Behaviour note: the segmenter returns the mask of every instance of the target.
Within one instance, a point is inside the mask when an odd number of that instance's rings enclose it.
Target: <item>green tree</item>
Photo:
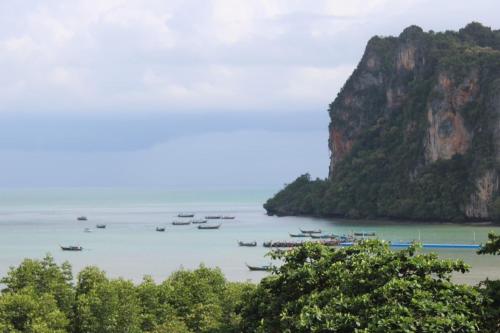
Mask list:
[[[52,256],[47,255],[41,260],[26,259],[17,267],[11,267],[6,277],[2,278],[0,282],[5,285],[4,293],[17,293],[27,288],[31,288],[32,292],[38,295],[50,295],[54,298],[59,309],[69,318],[72,316],[72,306],[74,302],[74,291],[72,283],[73,274],[70,263],[65,262],[60,265],[56,264]]]
[[[387,243],[379,241],[367,241],[349,248],[333,249],[311,243],[283,254],[274,254],[284,262],[273,275],[263,280],[243,311],[242,332],[479,332],[481,324],[481,306],[484,300],[481,294],[473,287],[454,284],[451,280],[452,272],[466,272],[469,268],[461,261],[441,260],[434,254],[417,254],[417,245],[401,251],[392,251]]]
[[[104,273],[94,268],[90,268],[82,271],[79,275],[77,288],[78,292],[75,307],[75,332],[82,333],[137,333],[141,332],[140,325],[140,310],[139,301],[135,287],[133,283],[122,279],[110,280],[104,277]]]
[[[485,316],[484,320],[485,331],[492,332],[500,332],[500,280],[488,280],[483,281],[480,285],[480,289],[487,299],[484,306]],[[488,236],[488,242],[482,246],[478,253],[479,254],[483,254],[500,255],[500,235],[497,235],[491,231]]]
[[[69,321],[63,312],[59,309],[54,296],[48,293],[40,293],[32,287],[26,287],[12,292],[5,292],[0,298],[0,332],[5,333],[62,333],[69,332],[65,329],[69,326]]]

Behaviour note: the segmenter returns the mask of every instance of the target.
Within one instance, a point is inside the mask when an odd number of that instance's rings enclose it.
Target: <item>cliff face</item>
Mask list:
[[[446,62],[464,60],[452,53],[464,52],[477,59],[481,57],[500,59],[497,42],[492,36],[490,45],[484,47],[474,40],[474,33],[477,32],[498,37],[498,33],[476,24],[472,24],[459,32],[457,40],[462,36],[461,45],[453,50],[451,45],[444,45],[442,52],[435,49],[438,43],[444,38],[431,33],[424,33],[419,27],[409,27],[397,38],[380,39],[376,37],[371,40],[357,69],[330,108],[331,119],[329,144],[331,152],[330,178],[334,179],[337,165],[349,154],[357,137],[377,120],[386,117],[391,117],[408,107],[408,98],[416,81],[426,81],[430,86],[430,94],[420,96],[423,109],[415,111],[425,113],[425,133],[422,139],[423,156],[415,159],[414,169],[410,173],[411,178],[417,177],[420,168],[440,160],[449,160],[455,155],[475,154],[471,147],[478,132],[489,131],[495,134],[495,146],[494,159],[500,162],[500,121],[499,95],[492,93],[500,77],[497,66],[483,62],[456,63],[446,67]],[[495,164],[478,171],[473,180],[475,188],[464,203],[462,209],[468,218],[488,218],[488,206],[498,189],[498,173]],[[468,113],[471,105],[483,108],[482,113],[489,115],[496,122],[483,126],[474,126],[477,119],[465,120],[464,115]],[[385,100],[377,103],[377,109],[373,109],[370,91],[376,90],[385,95]],[[416,123],[410,122],[400,124],[405,127],[410,132]]]
[[[499,190],[500,136],[500,31],[493,31],[477,23],[472,23],[458,32],[426,33],[416,26],[407,27],[398,37],[374,37],[369,42],[358,66],[330,106],[329,147],[331,151],[329,179],[314,190],[322,195],[310,203],[300,202],[301,207],[289,206],[280,210],[279,199],[267,202],[268,213],[311,213],[315,215],[374,216],[426,219],[456,219],[483,220],[489,218],[489,209]]]

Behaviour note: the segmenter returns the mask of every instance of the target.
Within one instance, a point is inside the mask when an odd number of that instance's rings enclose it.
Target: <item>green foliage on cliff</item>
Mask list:
[[[290,251],[271,254],[283,264],[258,284],[228,282],[218,269],[210,269],[202,266],[192,271],[177,271],[159,285],[147,276],[139,285],[123,279],[109,279],[104,272],[95,267],[87,267],[78,274],[76,281],[71,280],[71,267],[67,264],[57,265],[50,256],[40,260],[26,260],[11,270],[1,283],[6,287],[0,294],[0,333],[187,333],[204,332],[208,333],[307,332],[425,332],[433,333],[450,332],[498,332],[500,285],[493,281],[486,281],[478,287],[456,284],[451,281],[451,274],[461,274],[469,269],[462,261],[438,259],[435,254],[419,254],[417,244],[401,251],[392,251],[386,242],[371,240],[350,247],[335,249],[311,242]]]
[[[357,218],[383,217],[428,220],[462,221],[467,219],[465,208],[476,188],[475,181],[487,171],[495,172],[499,169],[495,157],[495,127],[499,116],[492,105],[498,102],[500,94],[500,31],[493,31],[477,23],[472,23],[458,32],[425,33],[418,27],[409,27],[398,37],[372,38],[359,65],[330,106],[330,132],[335,133],[329,146],[349,144],[349,152],[337,160],[329,179],[312,181],[303,175],[267,201],[264,206],[269,214],[288,215],[343,216]],[[446,158],[430,160],[425,150],[436,149],[429,140],[430,114],[435,114],[444,109],[442,115],[436,115],[439,127],[435,128],[436,136],[445,140],[457,129],[456,122],[461,122],[471,139],[467,150]],[[462,138],[445,144],[459,144]],[[413,52],[410,57],[404,52]]]

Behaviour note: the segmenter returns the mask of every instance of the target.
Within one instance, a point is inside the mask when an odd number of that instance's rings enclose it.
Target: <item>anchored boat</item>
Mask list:
[[[177,216],[177,217],[182,218],[190,218],[194,217],[195,214],[191,213],[179,213]]]
[[[255,247],[257,246],[257,242],[256,241],[250,242],[248,242],[238,241],[238,245],[244,247]]]
[[[252,266],[245,263],[245,264],[251,272],[252,271],[270,271],[272,270],[272,266],[270,265],[256,266]]]
[[[310,237],[312,235],[305,233],[295,234],[289,233],[290,237],[298,238],[298,237],[302,238],[306,237]]]
[[[177,226],[186,225],[190,225],[191,223],[191,221],[176,221],[172,222],[172,225]]]
[[[322,232],[322,230],[320,229],[306,230],[300,229],[300,231],[304,234],[321,234]]]
[[[205,219],[195,219],[197,220],[192,220],[191,223],[194,224],[202,224],[207,223],[207,220]]]
[[[166,228],[164,227],[156,227],[156,231],[159,232],[165,232]]]
[[[85,216],[80,216],[76,218],[78,219],[76,220],[81,221],[87,221],[87,217]]]
[[[81,251],[84,249],[80,246],[60,246],[60,248],[64,251]]]
[[[198,225],[197,229],[219,229],[221,225],[222,224],[217,224],[219,225]]]
[[[102,229],[105,229],[106,228],[106,224],[98,224],[97,223],[96,228]]]

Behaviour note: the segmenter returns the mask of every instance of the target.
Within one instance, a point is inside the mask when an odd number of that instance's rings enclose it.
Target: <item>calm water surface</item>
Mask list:
[[[245,263],[256,265],[267,264],[270,260],[264,256],[267,251],[261,245],[262,241],[289,239],[288,232],[298,232],[299,228],[320,228],[327,232],[340,234],[358,231],[375,231],[380,238],[395,241],[408,241],[420,238],[423,242],[454,243],[485,242],[489,230],[500,232],[500,227],[447,224],[398,223],[383,221],[354,221],[292,217],[267,217],[261,205],[272,194],[274,190],[222,190],[180,191],[124,189],[24,189],[0,191],[0,275],[4,276],[10,266],[19,264],[23,258],[40,258],[50,252],[58,262],[67,260],[73,265],[75,272],[88,265],[97,265],[113,277],[124,277],[139,282],[146,273],[159,281],[180,268],[192,269],[202,264],[212,267],[220,267],[230,280],[247,280],[258,281],[267,273],[247,271]],[[436,250],[442,257],[463,259],[474,266],[469,274],[455,276],[456,281],[473,283],[486,278],[500,278],[500,258],[491,256],[477,256],[474,250]],[[212,214],[223,215],[235,215],[237,219],[223,221],[220,230],[199,230],[194,226],[171,226],[178,212],[193,212],[199,217]],[[80,244],[85,249],[81,252],[62,252],[58,245]],[[238,240],[259,242],[259,246],[255,248],[237,247]],[[156,226],[166,226],[165,233],[155,232]],[[86,215],[89,221],[76,221],[76,216]],[[95,229],[95,225],[101,223],[107,224],[107,229]],[[92,233],[83,232],[86,227],[94,229]]]

